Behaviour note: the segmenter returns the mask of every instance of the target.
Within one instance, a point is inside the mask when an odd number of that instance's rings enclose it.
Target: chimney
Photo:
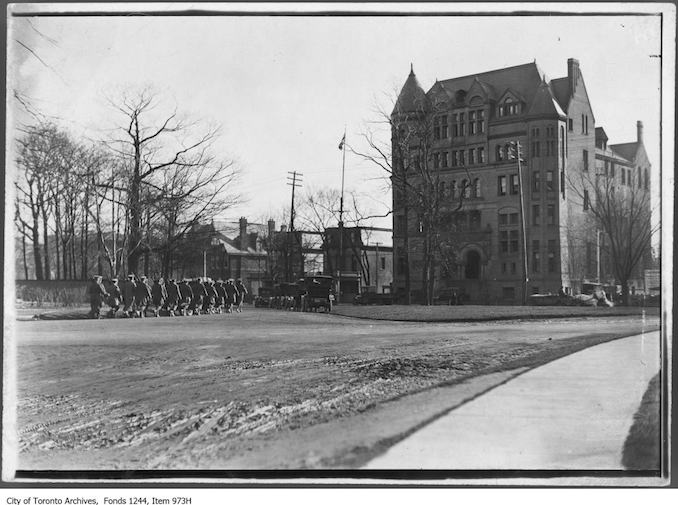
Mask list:
[[[580,74],[579,65],[579,61],[573,58],[569,58],[567,62],[568,68],[568,79],[570,91],[571,94],[574,93]]]
[[[267,225],[268,223],[268,236],[271,237],[274,235],[275,231],[275,222],[273,219],[269,219]]]
[[[637,121],[637,142],[641,144],[643,143],[643,124],[641,120]]]
[[[280,232],[284,233],[287,232],[287,225],[283,225],[285,224],[281,225]]]
[[[239,219],[239,237],[240,249],[243,250],[247,249],[248,244],[247,237],[247,220],[244,216]]]

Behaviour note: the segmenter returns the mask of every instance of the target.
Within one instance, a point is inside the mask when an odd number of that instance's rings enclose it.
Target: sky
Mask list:
[[[357,150],[365,149],[360,136],[378,116],[378,108],[389,110],[412,65],[421,85],[428,90],[435,81],[536,61],[549,79],[565,77],[568,58],[578,58],[597,124],[605,128],[610,144],[636,141],[636,120],[643,120],[645,145],[653,166],[653,189],[659,191],[660,78],[661,60],[660,18],[656,16],[610,16],[521,16],[291,17],[280,16],[192,17],[37,17],[9,19],[9,84],[18,88],[45,114],[58,117],[75,133],[95,138],[103,137],[116,118],[105,98],[127,88],[151,85],[167,107],[222,126],[222,135],[216,146],[219,157],[236,160],[243,172],[238,187],[248,202],[232,212],[231,219],[246,216],[255,221],[289,206],[291,187],[286,185],[288,171],[302,172],[302,192],[341,185],[342,153],[337,147],[346,128],[347,142]],[[391,205],[383,170],[346,152],[346,190],[358,192],[365,207],[382,214]],[[389,219],[375,220],[375,225],[390,226]],[[40,59],[17,43],[18,39],[30,47]]]

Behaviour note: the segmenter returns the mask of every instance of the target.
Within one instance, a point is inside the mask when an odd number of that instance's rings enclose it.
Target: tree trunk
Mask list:
[[[28,280],[28,267],[27,262],[26,241],[26,234],[25,226],[24,224],[22,231],[22,246],[23,262],[24,266],[25,280]]]
[[[33,220],[32,235],[33,251],[34,255],[35,273],[37,280],[44,280],[44,273],[42,259],[42,255],[40,246],[39,233],[39,225],[38,220],[36,215]]]
[[[629,306],[630,296],[628,280],[622,280],[621,282],[622,294],[622,305],[627,306]]]
[[[86,196],[85,201],[85,208],[83,212],[84,216],[82,229],[81,250],[81,279],[85,280],[88,276],[88,271],[89,267],[88,262],[88,246],[89,224],[88,213],[86,210],[89,204],[89,198],[90,197]]]
[[[43,222],[44,246],[44,276],[45,280],[51,280],[50,262],[49,255],[48,222],[46,212],[47,211],[43,210],[42,215]]]

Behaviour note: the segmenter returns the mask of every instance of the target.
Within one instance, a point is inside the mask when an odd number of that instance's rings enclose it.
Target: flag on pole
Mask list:
[[[338,147],[342,151],[345,143],[345,133],[342,138]]]

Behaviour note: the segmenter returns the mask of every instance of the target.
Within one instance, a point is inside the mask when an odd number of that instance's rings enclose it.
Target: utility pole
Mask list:
[[[596,240],[597,238],[596,244],[597,248],[596,252],[596,256],[597,274],[596,279],[598,283],[601,283],[600,254],[600,231],[598,228],[596,231]]]
[[[293,261],[294,257],[293,255],[294,251],[293,244],[294,228],[295,206],[294,208],[295,194],[295,188],[303,186],[301,178],[303,174],[293,171],[288,173],[287,179],[288,179],[287,185],[292,187],[290,223],[290,230],[286,238],[286,245],[288,252],[287,257],[288,255],[287,281],[291,283],[292,277]]]
[[[375,261],[376,265],[375,274],[375,289],[378,294],[379,292],[379,271],[380,267],[379,258],[379,247],[380,243],[376,241],[375,246]]]
[[[518,165],[518,174],[519,190],[520,204],[521,226],[521,234],[523,250],[523,267],[522,290],[522,300],[523,306],[527,304],[528,263],[527,257],[528,253],[527,247],[526,228],[523,182],[522,167],[522,149],[519,141],[509,143],[511,146],[511,155],[517,159]]]
[[[342,170],[341,185],[340,206],[338,227],[339,233],[339,254],[338,277],[338,301],[341,302],[341,298],[342,290],[341,286],[343,265],[343,209],[344,187],[345,163],[345,158],[346,126],[345,128],[344,135],[339,145],[339,149],[342,150]]]

